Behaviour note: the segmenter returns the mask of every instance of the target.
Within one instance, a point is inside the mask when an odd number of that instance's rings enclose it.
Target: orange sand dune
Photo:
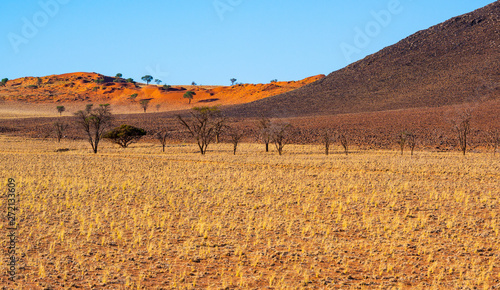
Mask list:
[[[203,105],[229,105],[246,103],[287,92],[299,88],[323,78],[325,75],[318,75],[298,81],[278,82],[267,84],[242,84],[231,86],[174,86],[168,91],[161,86],[138,83],[127,83],[125,79],[105,76],[97,73],[90,73],[78,72],[58,75],[53,75],[42,77],[26,77],[8,81],[5,87],[0,87],[0,101],[18,101],[37,104],[47,104],[54,103],[61,104],[90,103],[107,103],[125,106],[133,106],[143,99],[150,99],[153,106],[160,104],[162,111],[183,109]],[[196,93],[190,105],[183,96],[188,89]]]

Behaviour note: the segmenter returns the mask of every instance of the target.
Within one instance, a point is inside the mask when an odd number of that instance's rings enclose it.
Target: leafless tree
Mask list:
[[[258,121],[259,133],[259,137],[265,144],[266,152],[269,152],[269,144],[271,141],[271,134],[270,130],[271,122],[269,118],[263,117]]]
[[[407,135],[407,141],[408,145],[410,148],[411,152],[411,156],[413,156],[414,150],[416,146],[416,134],[415,134],[412,132],[408,132]]]
[[[242,131],[236,128],[232,127],[227,127],[228,135],[232,144],[233,144],[233,154],[236,155],[236,153],[237,147],[239,143],[244,135]]]
[[[470,134],[471,130],[470,124],[471,122],[472,112],[469,108],[458,115],[452,122],[453,128],[456,134],[457,134],[457,138],[459,143],[459,147],[464,156],[467,150],[468,138]]]
[[[154,134],[156,139],[159,140],[162,146],[162,152],[165,152],[165,149],[168,138],[170,135],[169,130],[166,128],[158,131]]]
[[[102,139],[104,131],[109,127],[111,122],[113,118],[111,113],[109,104],[102,104],[97,108],[93,108],[92,104],[87,105],[85,110],[82,110],[75,113],[76,121],[85,132],[88,138],[88,141],[91,145],[93,152],[97,154],[99,141]]]
[[[178,115],[177,117],[180,123],[185,127],[186,127],[191,136],[193,136],[197,142],[201,153],[203,156],[206,152],[208,145],[214,140],[215,136],[215,127],[221,117],[220,110],[216,107],[196,107],[190,112],[191,118],[190,120],[185,120],[182,116]]]
[[[399,144],[401,152],[401,155],[403,155],[404,149],[404,147],[407,141],[407,133],[403,131],[404,132],[399,133],[397,137],[397,143]]]
[[[329,151],[330,147],[334,140],[334,136],[329,129],[325,129],[323,133],[322,138],[323,143],[325,146],[325,154],[328,155],[329,155]]]
[[[54,124],[56,135],[57,140],[60,144],[61,139],[63,138],[64,132],[68,127],[69,126],[61,121],[55,121]]]
[[[487,136],[486,136],[488,141],[487,141],[489,145],[492,149],[493,151],[493,155],[495,155],[500,143],[500,130],[498,129],[488,129],[486,132]]]
[[[274,144],[275,144],[276,148],[278,151],[279,155],[282,155],[282,152],[285,145],[290,142],[291,137],[290,134],[291,125],[287,123],[274,123],[270,125],[271,139]]]
[[[348,155],[348,140],[346,132],[341,132],[340,134],[339,132],[338,138],[341,144],[344,149],[345,154]]]
[[[215,143],[218,144],[220,140],[220,137],[226,127],[226,119],[222,113],[218,110],[214,113],[214,127]]]

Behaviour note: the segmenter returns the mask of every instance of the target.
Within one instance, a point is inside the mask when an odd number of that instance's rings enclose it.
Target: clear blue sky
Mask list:
[[[316,0],[303,1],[287,0],[118,0],[4,0],[0,12],[0,56],[0,77],[12,79],[27,76],[40,76],[73,72],[96,72],[112,76],[119,73],[139,81],[142,75],[150,74],[166,83],[176,85],[189,84],[193,81],[205,85],[228,85],[233,77],[244,83],[266,83],[272,79],[295,80],[318,74],[328,74],[396,42],[418,31],[494,2],[490,0],[416,0],[350,1]]]

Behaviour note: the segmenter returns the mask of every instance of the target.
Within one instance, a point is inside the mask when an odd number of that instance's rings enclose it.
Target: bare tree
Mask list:
[[[144,112],[145,114],[147,109],[149,106],[149,102],[150,104],[151,99],[144,99],[140,100],[140,106],[143,108]]]
[[[348,141],[347,134],[345,132],[341,132],[340,134],[339,132],[338,138],[341,144],[344,149],[345,154],[348,155]]]
[[[333,142],[333,135],[330,131],[329,129],[325,129],[323,133],[322,138],[323,143],[325,146],[325,154],[328,155],[329,155],[329,151],[330,147]]]
[[[404,147],[407,141],[407,134],[404,130],[403,132],[399,133],[397,137],[397,143],[399,144],[401,152],[401,155],[403,155],[404,149]]]
[[[410,148],[411,152],[411,156],[413,156],[414,150],[416,146],[416,134],[415,134],[412,132],[408,132],[407,135],[407,141],[408,145]]]
[[[155,138],[160,141],[160,142],[162,146],[162,152],[165,152],[165,149],[168,138],[170,135],[169,130],[165,128],[160,130],[155,133]]]
[[[237,147],[239,143],[244,135],[243,132],[236,128],[230,127],[228,127],[228,133],[230,140],[233,145],[233,154],[236,155],[236,153]]]
[[[54,124],[56,135],[57,140],[60,144],[60,142],[64,135],[64,131],[68,128],[68,125],[60,121],[55,121]]]
[[[279,155],[282,155],[282,152],[284,147],[290,140],[290,131],[291,125],[287,123],[273,123],[275,124],[271,124],[270,129],[272,142],[274,143],[278,151]]]
[[[108,128],[113,118],[111,113],[109,104],[102,104],[97,108],[91,108],[93,107],[92,103],[86,106],[85,110],[82,110],[75,113],[77,119],[76,121],[85,132],[88,138],[88,141],[91,145],[93,152],[97,154],[99,141],[102,139],[104,131]]]
[[[258,121],[258,126],[260,131],[259,133],[259,137],[265,144],[266,152],[269,152],[269,144],[271,141],[271,134],[270,130],[271,122],[269,118],[263,117]]]
[[[489,145],[492,149],[493,151],[493,155],[495,155],[500,143],[500,130],[498,129],[489,129],[486,131],[487,137],[487,141]]]
[[[219,109],[216,107],[196,107],[190,112],[191,120],[184,120],[181,115],[177,115],[178,120],[183,126],[187,128],[190,135],[194,137],[199,147],[201,155],[205,155],[208,145],[214,140],[215,136],[215,127],[218,122],[220,122],[221,115]]]
[[[222,114],[220,111],[215,114],[217,115],[215,119],[214,125],[215,143],[218,144],[220,140],[220,137],[226,127],[225,122],[226,124],[226,119]]]
[[[471,130],[470,123],[471,123],[472,111],[468,109],[458,115],[452,122],[453,128],[456,134],[457,134],[457,138],[459,143],[459,147],[464,156],[465,155],[467,150],[468,138],[470,134]]]

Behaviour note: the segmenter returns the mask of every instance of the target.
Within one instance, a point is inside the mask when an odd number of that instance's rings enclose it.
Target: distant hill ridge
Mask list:
[[[500,0],[470,13],[455,17],[447,21],[416,33],[382,50],[331,74],[318,81],[293,91],[250,103],[236,106],[228,111],[229,115],[250,116],[267,115],[277,117],[283,117],[338,114],[425,107],[433,107],[498,99],[500,95]]]
[[[127,82],[125,78],[111,77],[96,73],[77,72],[58,75],[53,75],[41,77],[24,77],[8,81],[5,86],[0,86],[0,101],[20,101],[30,103],[104,103],[132,106],[142,99],[151,99],[152,104],[161,105],[162,110],[168,110],[187,109],[195,105],[231,105],[249,102],[290,91],[321,79],[324,75],[313,76],[299,81],[284,81],[265,84],[239,84],[232,86],[172,86],[168,88],[154,84],[147,85],[140,83]],[[196,93],[190,105],[183,96],[188,89]]]

